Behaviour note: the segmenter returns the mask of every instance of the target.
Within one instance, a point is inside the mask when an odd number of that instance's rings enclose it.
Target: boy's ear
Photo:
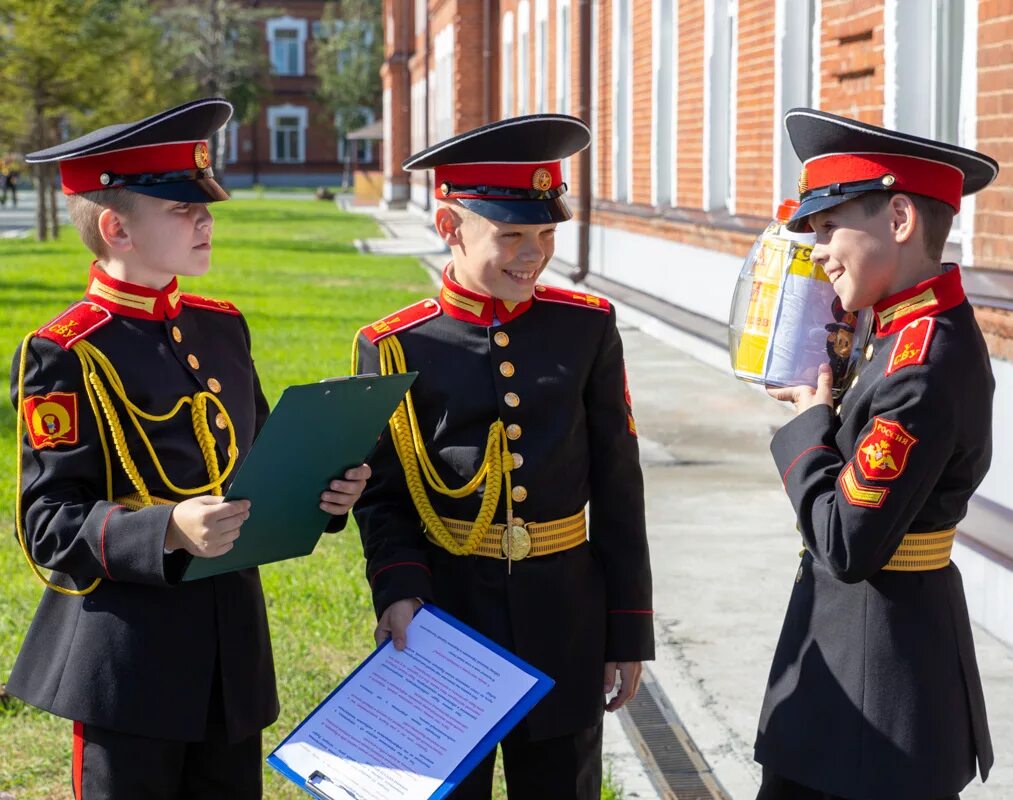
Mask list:
[[[917,208],[909,196],[901,193],[891,194],[890,202],[887,207],[890,218],[891,230],[894,241],[899,244],[906,242],[912,237],[919,222]]]
[[[132,244],[130,234],[125,228],[122,216],[117,212],[109,208],[105,208],[100,212],[97,222],[99,233],[110,252],[124,252],[130,249]]]
[[[460,246],[462,242],[460,230],[463,221],[461,215],[448,205],[440,204],[436,209],[434,221],[436,232],[448,246]]]

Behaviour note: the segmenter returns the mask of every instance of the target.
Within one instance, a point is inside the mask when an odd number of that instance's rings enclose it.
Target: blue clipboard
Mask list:
[[[430,795],[429,800],[441,800],[446,797],[554,686],[554,680],[504,648],[432,604],[424,604],[417,614],[424,610],[463,633],[535,679],[535,683],[528,691],[479,741],[434,793]],[[377,648],[324,699],[305,719],[278,744],[266,760],[269,765],[317,800],[351,800],[346,792],[330,794],[326,777],[316,772],[303,777],[277,756],[277,751],[284,745],[365,666],[385,648],[393,647],[392,641],[388,640]]]

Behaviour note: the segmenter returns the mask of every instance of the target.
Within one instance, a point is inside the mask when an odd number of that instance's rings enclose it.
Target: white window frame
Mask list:
[[[414,16],[415,26],[414,34],[417,38],[425,33],[426,21],[428,14],[428,0],[415,0]]]
[[[439,31],[434,38],[433,56],[435,64],[434,101],[434,141],[442,141],[453,136],[455,131],[454,108],[455,104],[453,75],[454,69],[454,26],[452,22]]]
[[[300,106],[288,104],[279,106],[271,106],[267,110],[270,145],[270,163],[285,164],[293,164],[306,163],[306,134],[308,126],[308,108]],[[299,121],[299,126],[297,140],[298,152],[296,158],[280,160],[277,151],[276,132],[277,120],[283,117],[296,117]]]
[[[534,60],[535,68],[535,96],[534,109],[536,113],[545,113],[549,112],[548,89],[548,82],[549,64],[548,60],[549,46],[548,19],[548,0],[535,0]]]
[[[652,5],[652,102],[653,115],[651,131],[651,169],[652,205],[670,207],[675,205],[677,196],[678,88],[678,56],[679,50],[678,27],[678,0],[653,0]],[[669,41],[669,51],[666,55],[670,72],[668,76],[670,111],[667,120],[662,117],[661,110],[664,106],[661,102],[662,54],[663,18],[663,2],[668,4],[670,14]],[[668,177],[667,186],[662,187],[661,158],[660,147],[663,133],[668,137]]]
[[[531,12],[529,0],[521,0],[517,13],[518,28],[517,37],[517,74],[517,106],[518,114],[523,115],[530,113],[530,106],[531,44]]]
[[[266,26],[271,74],[284,77],[295,76],[302,76],[306,74],[306,44],[308,29],[307,20],[288,16],[268,20]],[[277,72],[274,57],[274,47],[276,35],[280,30],[295,31],[297,35],[297,66],[295,72]]]
[[[783,125],[784,112],[796,106],[818,107],[819,41],[820,32],[819,23],[821,0],[780,0],[776,0],[775,15],[775,67],[773,131],[774,135],[772,186],[772,212],[776,212],[777,208],[784,199],[798,199],[797,182],[801,169],[801,162],[795,154]],[[797,45],[804,41],[809,49]]]
[[[977,21],[978,3],[974,0],[924,0],[916,4],[903,0],[887,0],[884,10],[884,64],[885,70],[884,123],[886,127],[933,139],[942,139],[946,133],[955,133],[959,147],[972,147],[976,139],[977,51]],[[945,110],[939,108],[940,76],[949,74],[948,55],[941,52],[959,40],[961,52],[960,61],[959,97],[955,130],[948,132],[941,128],[940,119]],[[966,258],[971,252],[970,238],[973,233],[973,201],[965,197],[947,241],[960,244]],[[962,36],[956,38],[946,25],[945,10],[953,1],[963,5]],[[905,43],[916,40],[930,43],[913,54]]]
[[[570,0],[557,0],[556,41],[556,109],[559,114],[571,114],[572,96],[572,80],[573,70],[571,44],[573,32],[573,25],[572,8]],[[568,37],[564,38],[563,29],[563,19],[564,11],[566,12]]]
[[[392,91],[390,87],[385,87],[382,96],[382,116],[383,138],[381,151],[383,160],[382,169],[384,176],[388,178],[392,177],[392,171],[391,167],[392,159],[392,141],[393,137],[392,128],[392,121],[393,117],[392,106]]]
[[[501,54],[501,118],[508,118],[514,114],[515,56],[514,44],[515,40],[515,18],[513,12],[509,11],[502,17]]]
[[[600,111],[600,92],[598,84],[600,75],[600,48],[598,38],[600,22],[600,3],[594,2],[591,7],[591,90],[590,94],[591,114],[590,126],[592,131],[591,158],[591,172],[590,181],[594,196],[601,196],[602,192],[601,170],[599,164],[599,152],[603,152],[603,143],[599,138],[598,116]]]
[[[705,5],[704,110],[703,206],[706,211],[726,210],[730,214],[735,214],[735,148],[737,117],[737,39],[738,17],[737,0],[714,0]]]
[[[613,169],[612,198],[617,203],[630,203],[632,195],[633,140],[633,41],[632,37],[633,17],[633,0],[612,0],[612,135],[611,148]],[[626,51],[625,64],[620,64],[621,54],[620,7],[624,3],[626,11]],[[625,121],[619,119],[621,103],[625,112]]]

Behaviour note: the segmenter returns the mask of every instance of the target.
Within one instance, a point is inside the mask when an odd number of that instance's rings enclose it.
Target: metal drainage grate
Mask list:
[[[664,800],[730,800],[717,781],[649,669],[645,666],[639,691],[636,697],[619,712],[623,727],[639,755],[657,791]]]

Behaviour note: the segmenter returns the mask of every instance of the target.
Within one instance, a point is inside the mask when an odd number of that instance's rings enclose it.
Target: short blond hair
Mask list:
[[[100,258],[107,256],[106,245],[99,231],[98,220],[101,213],[107,208],[121,214],[128,215],[136,208],[137,196],[131,191],[120,188],[113,188],[68,195],[67,208],[70,219],[77,230],[83,242],[93,254]]]

